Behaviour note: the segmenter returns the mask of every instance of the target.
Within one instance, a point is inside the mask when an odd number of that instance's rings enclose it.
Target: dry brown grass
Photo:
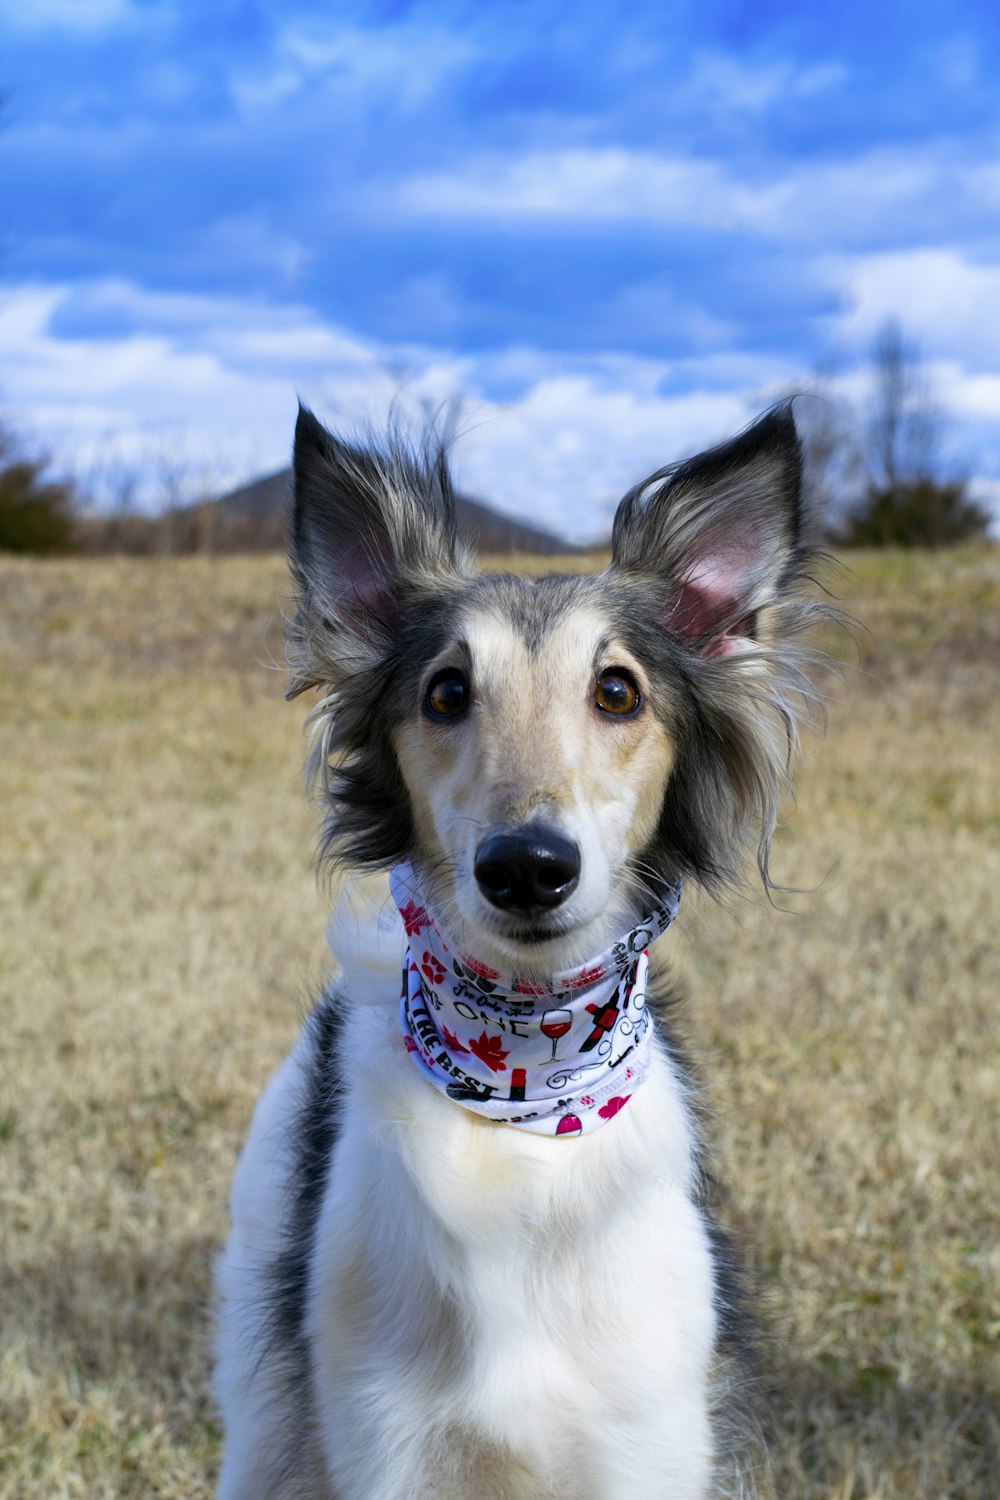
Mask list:
[[[1,888],[5,918],[0,950],[0,1234],[2,1271],[0,1499],[211,1495],[220,1441],[207,1387],[207,1314],[212,1256],[224,1232],[226,1185],[258,1090],[292,1038],[311,985],[323,971],[322,904],[311,873],[312,816],[299,787],[301,705],[283,705],[281,676],[260,664],[280,654],[277,559],[16,563],[0,565]],[[787,898],[790,916],[751,902],[728,914],[692,901],[674,949],[692,996],[690,1027],[706,1076],[730,1214],[758,1263],[776,1328],[768,1357],[776,1391],[775,1492],[798,1500],[984,1500],[997,1494],[1000,1457],[997,928],[1000,555],[983,549],[937,557],[857,556],[843,594],[872,634],[861,641],[862,666],[837,693],[827,742],[812,746],[776,854],[777,875],[814,893]]]

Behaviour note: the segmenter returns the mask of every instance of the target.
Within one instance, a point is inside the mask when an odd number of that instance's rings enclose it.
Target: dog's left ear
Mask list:
[[[790,403],[769,411],[739,437],[645,481],[622,500],[614,520],[612,568],[653,583],[662,598],[662,619],[665,626],[703,657],[719,657],[750,650],[760,638],[760,613],[779,601],[801,565],[803,518],[801,451]]]

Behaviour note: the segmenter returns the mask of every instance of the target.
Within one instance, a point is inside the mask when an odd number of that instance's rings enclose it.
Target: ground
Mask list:
[[[285,574],[278,558],[0,562],[0,1014],[0,1500],[211,1496],[221,1440],[207,1385],[211,1262],[226,1229],[226,1188],[257,1092],[287,1047],[324,968],[322,893],[311,872],[315,816],[300,786],[302,702],[282,702],[280,607]],[[764,1353],[773,1391],[775,1492],[785,1500],[984,1500],[995,1496],[1000,1465],[1000,969],[995,893],[1000,885],[1000,550],[986,548],[943,554],[855,554],[832,586],[863,625],[838,681],[827,677],[831,725],[824,741],[813,735],[775,848],[774,875],[793,892],[764,901],[689,902],[671,947],[689,998],[687,1027],[700,1064],[726,1214],[758,1274],[771,1335]]]

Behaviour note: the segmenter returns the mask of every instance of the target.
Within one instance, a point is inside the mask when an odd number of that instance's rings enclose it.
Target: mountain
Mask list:
[[[289,468],[242,486],[210,503],[214,533],[223,544],[242,550],[271,550],[285,545],[284,516],[291,492],[292,474]],[[500,554],[519,551],[547,556],[575,550],[560,537],[504,514],[482,502],[463,495],[456,495],[456,508],[459,533],[465,541],[483,553]]]

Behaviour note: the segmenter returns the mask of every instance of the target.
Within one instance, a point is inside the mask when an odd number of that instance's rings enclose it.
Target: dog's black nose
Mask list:
[[[518,911],[527,914],[556,907],[568,898],[578,885],[581,868],[581,855],[576,843],[543,825],[536,824],[491,835],[477,849],[474,870],[477,883],[489,902],[502,910]]]

